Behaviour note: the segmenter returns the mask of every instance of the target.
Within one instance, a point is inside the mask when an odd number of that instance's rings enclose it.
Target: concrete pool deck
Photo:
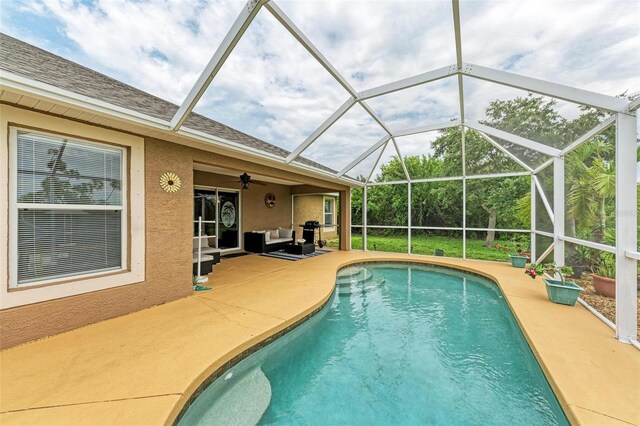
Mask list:
[[[0,424],[66,424],[171,424],[188,399],[200,384],[234,357],[272,335],[288,327],[323,305],[332,293],[337,269],[352,262],[382,260],[421,262],[460,268],[487,276],[498,283],[570,421],[577,424],[640,424],[640,350],[615,341],[612,330],[581,306],[568,307],[551,303],[547,298],[542,279],[532,280],[519,269],[497,263],[355,251],[336,252],[294,262],[253,255],[223,260],[209,280],[214,290],[33,342],[0,352]]]

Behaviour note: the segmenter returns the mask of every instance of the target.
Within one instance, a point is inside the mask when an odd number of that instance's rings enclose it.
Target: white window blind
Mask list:
[[[124,221],[123,185],[124,153],[122,149],[19,130],[17,136],[16,198],[17,218],[17,285],[35,284],[54,279],[122,269],[124,253],[123,225]]]
[[[325,198],[324,201],[324,224],[327,225],[333,225],[333,204],[334,200],[329,198]]]

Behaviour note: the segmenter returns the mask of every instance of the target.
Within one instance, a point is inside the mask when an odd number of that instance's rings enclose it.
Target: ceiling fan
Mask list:
[[[239,181],[232,181],[222,182],[225,183],[240,183],[241,185],[241,189],[247,189],[249,188],[249,184],[251,183],[259,185],[266,185],[266,183],[259,182],[254,180],[252,180],[251,176],[244,172],[243,174],[239,176]]]

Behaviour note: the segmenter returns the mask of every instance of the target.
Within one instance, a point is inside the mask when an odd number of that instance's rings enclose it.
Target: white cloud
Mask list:
[[[640,88],[640,27],[640,4],[636,1],[484,1],[461,1],[463,60],[614,95],[627,90],[637,94]],[[73,59],[177,104],[182,101],[246,2],[221,0],[212,1],[152,0],[141,2],[95,0],[92,6],[73,0],[39,0],[25,4],[21,13],[58,20],[58,30],[77,45],[77,51],[59,48]],[[197,107],[197,111],[289,150],[300,143],[349,96],[309,54],[266,12],[262,10]],[[276,1],[358,91],[453,63],[455,58],[451,1]],[[392,129],[411,127],[445,120],[459,115],[455,78],[368,101]],[[368,119],[347,114],[306,153],[329,166],[343,165],[379,139],[380,129]],[[480,119],[484,109],[492,99],[513,97],[520,92],[482,82],[465,83],[467,116]],[[420,137],[414,142],[407,142],[403,154],[420,153]],[[19,27],[19,33],[30,41],[38,40],[37,30]],[[562,103],[558,108],[567,115],[575,114],[575,107]],[[37,44],[51,48],[51,39]]]

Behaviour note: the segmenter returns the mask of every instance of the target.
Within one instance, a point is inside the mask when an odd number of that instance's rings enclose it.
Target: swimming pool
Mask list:
[[[404,424],[523,424],[532,425],[569,424],[497,286],[489,280],[449,269],[403,263],[380,263],[349,267],[339,272],[334,296],[319,313],[290,333],[244,360],[210,385],[194,402],[179,421],[181,425],[212,424]]]

